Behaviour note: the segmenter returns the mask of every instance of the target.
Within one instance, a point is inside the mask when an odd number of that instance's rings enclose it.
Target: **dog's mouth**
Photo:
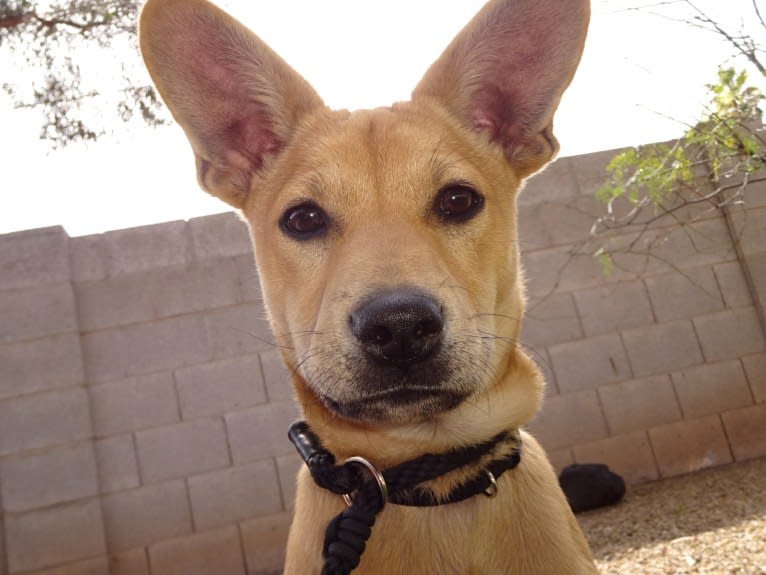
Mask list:
[[[327,396],[321,396],[322,403],[332,412],[344,418],[361,421],[395,423],[401,421],[410,422],[427,419],[456,407],[466,399],[469,394],[465,392],[421,385],[396,386],[386,390],[368,394],[346,401],[340,401]]]

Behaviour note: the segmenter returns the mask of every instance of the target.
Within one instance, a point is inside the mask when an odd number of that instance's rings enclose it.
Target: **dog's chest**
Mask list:
[[[413,575],[466,575],[470,574],[497,575],[513,572],[514,559],[510,556],[508,545],[498,545],[499,533],[495,530],[505,531],[504,525],[498,524],[499,514],[494,505],[503,505],[501,498],[491,499],[481,496],[477,496],[468,501],[435,507],[408,507],[389,505],[378,518],[357,572],[361,575],[372,575],[396,573],[407,573]]]

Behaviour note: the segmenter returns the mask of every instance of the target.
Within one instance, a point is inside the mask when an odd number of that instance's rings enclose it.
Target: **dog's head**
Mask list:
[[[491,412],[482,402],[490,390],[505,385],[521,359],[516,343],[523,307],[523,288],[516,243],[515,196],[522,180],[549,162],[559,148],[551,129],[554,111],[578,64],[588,22],[588,0],[491,0],[455,39],[416,87],[411,101],[369,111],[330,111],[310,86],[259,39],[235,20],[204,0],[148,0],[140,22],[141,51],[159,91],[193,145],[201,187],[242,211],[250,227],[266,305],[276,340],[292,373],[303,408],[359,425],[391,425],[434,420],[463,406]],[[521,389],[516,417],[528,418],[537,406],[537,390]]]

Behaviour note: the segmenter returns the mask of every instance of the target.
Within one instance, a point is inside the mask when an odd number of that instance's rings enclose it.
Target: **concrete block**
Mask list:
[[[4,345],[0,345],[0,400],[12,397],[82,384],[84,376],[79,336],[75,333],[68,333],[30,341]]]
[[[766,403],[726,412],[721,415],[724,426],[736,461],[742,461],[766,456]]]
[[[744,191],[744,195],[745,209],[760,207],[766,207],[766,180],[760,178],[764,177],[763,169],[761,171],[751,175],[750,183]],[[753,177],[755,176],[761,181],[752,181],[757,178]]]
[[[752,307],[753,301],[741,265],[738,261],[736,262],[729,262],[716,265],[713,269],[725,303],[727,308]]]
[[[139,487],[140,480],[137,461],[133,439],[132,435],[119,435],[95,442],[96,458],[101,489],[102,493],[107,493]]]
[[[276,458],[277,471],[279,476],[279,481],[284,509],[292,509],[295,501],[296,487],[296,480],[299,469],[305,464],[297,453],[292,454],[280,456]]]
[[[541,205],[542,222],[548,233],[550,240],[550,245],[571,245],[589,240],[591,229],[596,218],[604,211],[598,200],[591,195],[581,195],[562,203],[549,203]]]
[[[223,423],[220,419],[200,419],[193,421],[137,432],[135,436],[141,474],[145,483],[152,483],[186,476],[224,467],[230,463]]]
[[[519,197],[519,205],[522,207],[543,202],[551,202],[562,201],[578,195],[579,191],[575,177],[571,158],[561,157],[550,164],[541,172],[527,180]]]
[[[722,217],[700,221],[670,229],[663,229],[653,230],[645,234],[636,249],[648,251],[652,256],[666,271],[683,270],[709,266],[735,260],[736,256],[725,221]]]
[[[262,304],[244,304],[211,311],[205,315],[209,333],[210,342],[216,359],[250,354],[274,348],[274,342]]]
[[[258,355],[248,355],[190,367],[174,371],[175,375],[183,419],[191,419],[197,417],[222,414],[229,411],[242,409],[266,402],[266,395],[260,363]]]
[[[206,261],[187,267],[175,267],[151,272],[148,279],[151,283],[154,303],[157,317],[166,317],[233,305],[241,301],[240,284],[237,267],[231,259]]]
[[[684,272],[651,277],[646,279],[646,283],[657,319],[659,323],[683,319],[687,319],[724,309],[724,303],[712,267],[689,270]]]
[[[742,358],[743,365],[754,397],[757,403],[761,403],[766,402],[766,354],[761,354],[753,355]]]
[[[592,255],[580,252],[576,248],[568,247],[560,247],[534,251],[527,251],[522,253],[522,260],[527,282],[527,292],[530,298],[534,300],[548,296],[555,291],[572,291],[600,285],[607,281],[620,281],[624,279],[632,279],[633,275],[622,273],[618,270],[607,277],[602,266]]]
[[[108,274],[105,248],[102,234],[95,234],[86,236],[74,237],[70,239],[70,260],[71,272],[73,281],[78,282],[100,280],[106,278]]]
[[[260,283],[259,275],[251,252],[245,255],[233,257],[232,260],[237,268],[241,292],[240,296],[243,303],[263,303],[263,296]]]
[[[740,241],[743,252],[747,256],[759,253],[766,252],[766,206],[761,207],[752,207],[731,210],[731,220],[735,230],[735,234]]]
[[[3,292],[0,301],[0,343],[23,341],[68,332],[78,331],[74,296],[70,284],[60,284],[46,287]]]
[[[130,432],[177,422],[180,418],[172,373],[165,371],[111,383],[90,386],[94,430],[97,436],[102,437],[126,432]]]
[[[611,470],[623,477],[627,484],[636,484],[654,480],[658,478],[659,474],[650,443],[646,432],[642,431],[616,436],[590,443],[578,445],[574,447],[575,460],[579,463],[602,463],[608,465]]]
[[[537,203],[530,204],[519,202],[518,207],[518,245],[523,252],[542,249],[549,247],[550,241],[549,235],[542,221],[541,206],[545,204]],[[524,193],[521,197],[526,197]]]
[[[70,278],[68,244],[69,238],[62,226],[55,226],[0,235],[0,290],[14,290],[68,282]]]
[[[601,385],[630,378],[631,372],[626,353],[619,335],[610,334],[553,346],[549,348],[552,363],[559,389],[562,394],[586,389],[595,388]]]
[[[563,272],[570,266],[573,257],[569,248],[552,248],[539,250],[523,249],[521,255],[522,264],[526,286],[526,291],[531,300],[537,300],[549,296],[559,289]]]
[[[93,499],[27,513],[6,515],[6,541],[8,568],[10,573],[35,570],[106,554],[106,547],[100,507],[97,499]]]
[[[188,480],[195,530],[205,530],[231,524],[250,518],[276,513],[282,510],[282,503],[277,475],[273,460],[265,460],[238,467],[231,467],[221,470],[192,477]]]
[[[598,391],[610,430],[614,434],[624,434],[635,431],[640,431],[682,419],[682,415],[670,379],[667,375],[659,375],[650,378],[623,382],[600,387]]]
[[[163,575],[245,575],[245,563],[238,530],[236,526],[230,526],[219,530],[209,531],[158,543],[149,548],[151,572]]]
[[[547,297],[531,303],[528,307],[522,323],[522,330],[521,341],[532,347],[541,347],[582,338],[583,331],[571,294],[565,293],[553,293]]]
[[[601,274],[609,281],[627,281],[641,279],[659,273],[667,272],[676,268],[670,264],[662,257],[655,253],[663,243],[657,239],[658,232],[654,230],[645,230],[636,232],[624,230],[628,232],[610,235],[608,239],[602,239],[600,243],[590,249],[594,251],[603,246],[608,250],[610,261],[608,272]],[[660,239],[664,241],[671,232],[663,229]]]
[[[0,401],[0,455],[16,454],[32,449],[48,447],[90,438],[92,434],[87,394],[82,387],[53,391]]]
[[[690,321],[678,321],[667,323],[657,324],[623,332],[623,338],[634,374],[638,377],[664,373],[702,363],[703,359],[695,332]]]
[[[763,333],[755,308],[739,308],[701,317],[695,318],[694,323],[706,361],[711,362],[737,358],[766,350],[766,338]]]
[[[147,550],[140,548],[125,552],[111,555],[109,559],[109,565],[110,575],[150,575],[149,570]]]
[[[568,393],[546,399],[541,410],[529,426],[530,430],[540,442],[546,450],[554,450],[578,444],[605,438],[608,434],[606,423],[595,391],[589,390],[576,393]]]
[[[562,245],[570,245],[590,239],[591,228],[600,209],[595,198],[586,196],[575,196],[564,201],[558,202],[543,202],[521,207],[519,215],[519,233],[520,245],[524,247],[546,247]]]
[[[580,194],[594,195],[608,179],[607,167],[616,154],[623,150],[621,149],[612,149],[589,154],[574,156],[570,158],[578,187]]]
[[[185,265],[189,262],[190,256],[188,252],[186,222],[179,221],[106,232],[104,236],[104,242],[110,276],[114,276],[161,267]]]
[[[86,331],[147,321],[156,318],[162,318],[236,304],[240,299],[240,287],[237,268],[232,261],[225,260],[220,262],[209,261],[193,266],[176,266],[123,275],[101,281],[79,283],[76,287],[81,328]]]
[[[82,331],[92,331],[117,326],[149,321],[155,317],[150,273],[126,275],[94,282],[82,282],[74,285],[77,297],[79,321]]]
[[[180,480],[102,496],[102,504],[107,537],[110,547],[110,552],[119,552],[148,545],[161,539],[175,537],[190,533],[192,529],[191,517],[185,483]]]
[[[289,373],[280,356],[277,350],[259,352],[268,401],[275,402],[291,400],[294,396]]]
[[[204,316],[190,315],[84,334],[82,340],[85,368],[89,383],[99,383],[123,379],[133,376],[146,374],[169,369],[173,369],[207,361],[212,358],[212,351],[209,341]]]
[[[95,496],[99,490],[98,478],[93,446],[89,442],[70,445],[27,454],[7,457],[0,459],[0,488],[4,510],[12,512],[22,512]]]
[[[689,368],[672,374],[673,383],[686,419],[692,419],[750,405],[753,401],[746,377],[739,359],[713,364],[706,364]]]
[[[654,323],[654,316],[644,284],[638,280],[607,285],[575,292],[574,297],[579,314],[587,336],[599,335],[638,327]]]
[[[239,215],[233,211],[190,219],[188,223],[194,255],[198,259],[216,259],[245,254],[249,254],[252,261],[252,248],[247,225]]]
[[[709,467],[732,462],[732,455],[720,420],[717,415],[697,419],[678,422],[654,428],[648,432],[662,478],[688,473]]]
[[[28,575],[115,575],[110,572],[108,558],[104,556],[68,564],[63,566],[36,571]]]
[[[248,573],[252,575],[269,575],[282,572],[284,565],[286,544],[292,517],[292,513],[281,513],[271,516],[258,518],[241,524],[241,531],[247,565]]]
[[[227,414],[225,418],[231,450],[235,464],[239,464],[293,453],[294,448],[287,438],[287,427],[300,416],[298,410],[293,401],[263,405],[239,412]]]

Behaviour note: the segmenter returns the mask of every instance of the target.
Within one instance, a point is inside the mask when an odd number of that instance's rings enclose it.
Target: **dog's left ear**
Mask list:
[[[491,0],[458,35],[428,71],[413,93],[413,100],[424,97],[434,98],[468,128],[483,133],[503,147],[506,157],[521,178],[538,170],[554,157],[560,147],[552,132],[553,116],[563,93],[572,80],[583,50],[589,19],[589,0]]]

